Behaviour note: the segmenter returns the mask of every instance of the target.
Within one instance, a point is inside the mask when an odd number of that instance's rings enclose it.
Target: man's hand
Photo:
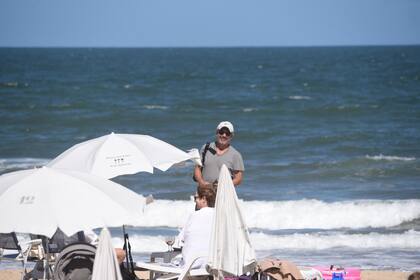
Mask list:
[[[240,185],[242,181],[243,175],[243,171],[234,171],[233,176],[234,176],[233,181],[233,183],[235,187]]]
[[[211,183],[208,182],[204,180],[203,175],[202,177],[201,167],[197,165],[194,170],[194,176],[197,182],[200,187],[206,187],[211,186]]]

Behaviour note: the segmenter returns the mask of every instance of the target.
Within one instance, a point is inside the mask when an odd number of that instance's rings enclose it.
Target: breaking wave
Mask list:
[[[240,201],[248,227],[271,230],[294,229],[329,229],[346,228],[357,229],[370,227],[374,228],[383,227],[394,227],[414,220],[420,218],[420,200],[359,200],[335,202],[329,203],[318,200],[306,200],[286,201]],[[141,223],[141,227],[156,227],[165,226],[178,228],[183,226],[188,215],[194,208],[194,203],[191,201],[185,201],[157,200],[145,208],[145,216]]]

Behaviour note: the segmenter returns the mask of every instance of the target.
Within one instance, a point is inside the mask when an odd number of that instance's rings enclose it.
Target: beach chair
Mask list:
[[[27,265],[29,261],[38,261],[44,258],[45,254],[42,245],[42,239],[32,239],[33,236],[26,234],[25,235],[19,234],[21,238],[18,239],[17,233],[0,233],[0,261],[4,260],[20,262],[22,265],[22,279],[26,278],[28,273],[27,270]]]
[[[194,264],[201,257],[195,257],[190,263],[183,266],[183,267],[169,263],[136,262],[135,264],[136,270],[147,270],[151,272],[150,276],[150,280],[169,280],[174,279],[183,280],[189,278],[206,278],[210,276],[205,268],[193,268]]]

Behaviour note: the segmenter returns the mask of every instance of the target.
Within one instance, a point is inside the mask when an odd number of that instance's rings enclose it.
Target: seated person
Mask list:
[[[184,244],[182,249],[183,265],[188,264],[196,257],[202,257],[195,262],[192,268],[197,268],[204,267],[208,256],[214,212],[215,197],[215,193],[213,189],[208,187],[198,187],[196,195],[194,196],[196,205],[196,211],[191,214],[182,230],[178,236],[178,239]]]

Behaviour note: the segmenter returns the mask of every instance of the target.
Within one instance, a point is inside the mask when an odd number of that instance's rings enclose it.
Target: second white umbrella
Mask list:
[[[80,143],[70,148],[51,161],[47,166],[81,171],[93,174],[108,179],[121,175],[130,174],[134,174],[141,171],[153,173],[153,167],[165,171],[173,165],[185,161],[199,158],[198,153],[187,153],[179,149],[172,145],[151,136],[135,134],[116,134],[112,133],[110,134]]]

